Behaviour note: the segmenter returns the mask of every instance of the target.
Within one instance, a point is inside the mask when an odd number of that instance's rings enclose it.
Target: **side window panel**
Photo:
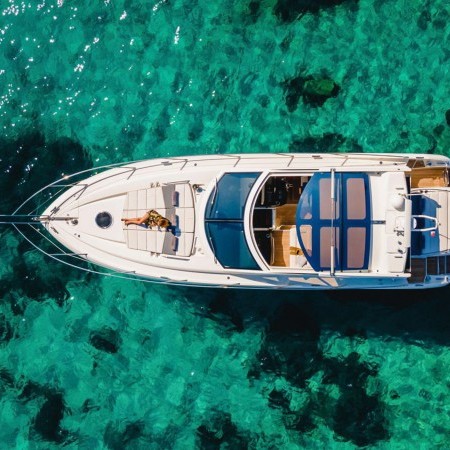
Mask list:
[[[366,227],[349,227],[347,230],[347,265],[348,269],[360,269],[364,267],[365,251],[366,231]]]
[[[366,200],[365,195],[360,195],[365,192],[364,179],[362,178],[350,178],[346,180],[346,195],[347,215],[347,219],[352,220],[364,220],[366,217]]]

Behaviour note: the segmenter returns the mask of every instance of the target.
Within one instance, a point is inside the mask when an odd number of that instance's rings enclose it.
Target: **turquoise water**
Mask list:
[[[419,292],[283,293],[181,289],[87,275],[57,264],[36,253],[14,230],[2,228],[0,254],[0,448],[30,449],[257,449],[450,448],[450,366],[449,289]],[[7,214],[38,188],[64,174],[104,164],[158,156],[211,153],[308,151],[423,152],[449,154],[450,130],[446,119],[450,57],[450,8],[445,1],[388,0],[254,1],[50,1],[22,2],[3,0],[0,5],[0,211]],[[309,101],[302,84],[310,78],[330,78],[339,88],[337,95],[317,103]]]

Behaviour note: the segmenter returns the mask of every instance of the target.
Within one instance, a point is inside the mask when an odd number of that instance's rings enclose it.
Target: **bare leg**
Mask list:
[[[132,219],[125,220],[125,225],[136,224],[136,225],[140,225],[141,223],[139,219],[140,218],[136,219],[138,220]]]
[[[147,212],[145,215],[139,218],[134,218],[124,219],[125,223],[125,225],[136,224],[136,225],[140,225],[148,220],[149,216],[149,215]]]

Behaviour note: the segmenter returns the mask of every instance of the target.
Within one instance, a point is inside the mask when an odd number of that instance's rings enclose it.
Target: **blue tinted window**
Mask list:
[[[246,201],[249,193],[256,179],[259,177],[260,173],[230,173],[224,174],[217,184],[210,196],[206,212],[206,219],[225,219],[242,220]]]
[[[370,245],[370,197],[369,180],[367,174],[361,173],[336,173],[335,177],[333,197],[331,191],[332,187],[331,172],[316,173],[308,183],[302,193],[298,204],[296,221],[300,246],[312,267],[318,271],[331,269],[331,251],[334,244],[333,257],[335,270],[359,270],[368,268]]]
[[[205,220],[206,232],[212,249],[218,261],[223,267],[250,270],[260,270],[249,249],[244,232],[244,210],[249,193],[255,181],[259,176],[260,172],[248,172],[246,173],[226,173],[218,181],[211,194],[206,209]]]
[[[210,244],[217,259],[223,267],[230,268],[255,270],[259,268],[249,250],[244,234],[243,223],[241,222],[214,221],[206,223],[206,228]]]

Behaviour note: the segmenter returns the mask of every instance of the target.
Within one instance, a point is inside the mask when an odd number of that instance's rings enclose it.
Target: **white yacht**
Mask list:
[[[48,206],[33,217],[37,228],[45,227],[58,247],[56,251],[47,253],[54,258],[75,266],[88,262],[108,269],[107,274],[184,285],[276,289],[402,289],[439,287],[450,283],[450,246],[449,229],[450,215],[449,158],[435,155],[394,154],[246,154],[180,157],[148,160],[110,167],[78,182],[79,175],[66,177],[40,191],[48,197],[49,188],[62,190],[57,196],[53,195]],[[170,220],[172,225],[168,230],[144,225],[125,225],[122,218],[142,216],[152,208]]]

